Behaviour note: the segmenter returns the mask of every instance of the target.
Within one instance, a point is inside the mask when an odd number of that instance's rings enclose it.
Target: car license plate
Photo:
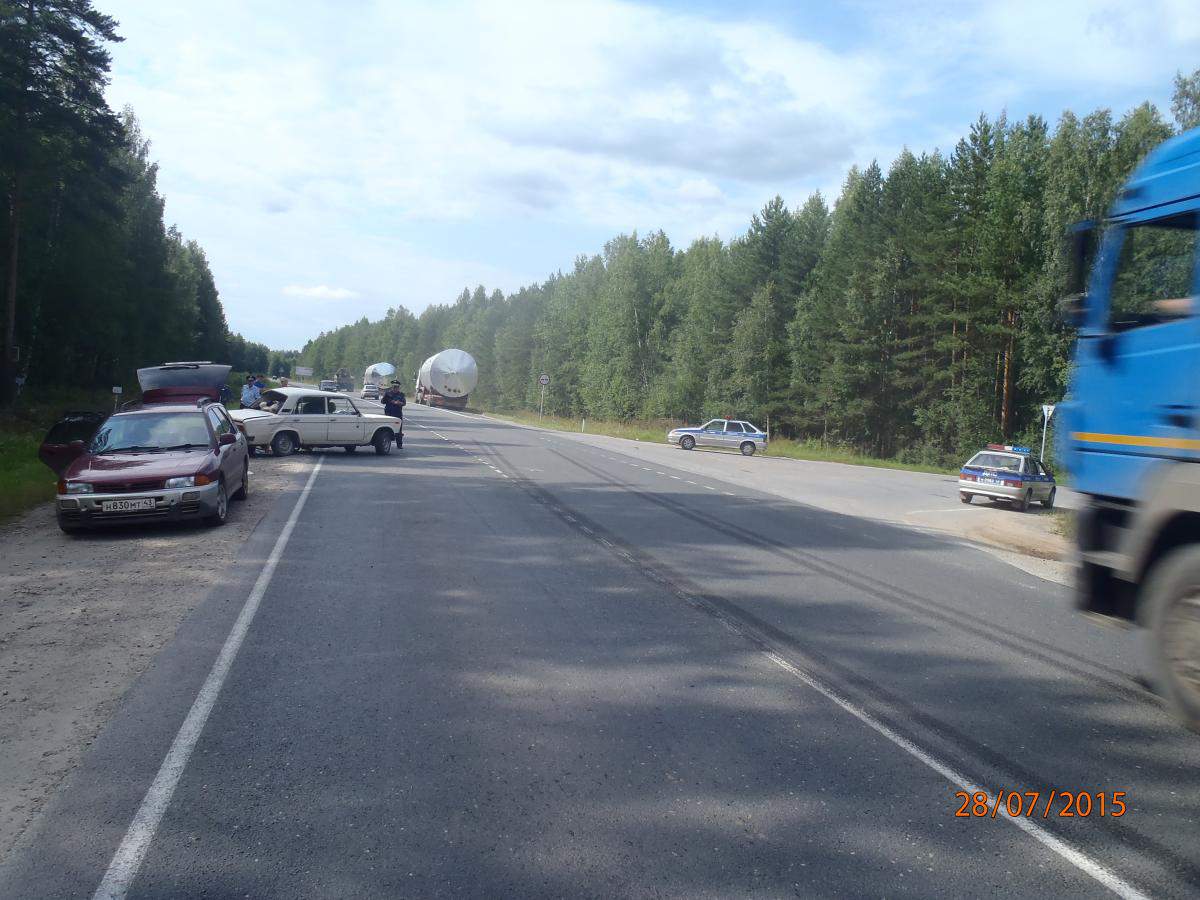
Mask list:
[[[155,509],[155,502],[154,498],[139,498],[137,499],[131,499],[109,500],[102,501],[101,506],[103,512],[125,512],[151,510]]]
[[[979,477],[978,481],[986,484],[997,485],[1002,483],[1000,479],[989,477]]]

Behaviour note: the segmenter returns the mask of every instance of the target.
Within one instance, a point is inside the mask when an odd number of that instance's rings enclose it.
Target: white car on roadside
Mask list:
[[[347,452],[355,452],[359,446],[373,446],[377,455],[389,454],[393,445],[403,448],[403,422],[400,418],[362,411],[348,396],[314,389],[289,387],[266,390],[260,400],[268,409],[243,409],[230,411],[230,415],[245,435],[251,446],[263,448],[270,447],[276,455],[285,456],[301,448],[342,446]]]

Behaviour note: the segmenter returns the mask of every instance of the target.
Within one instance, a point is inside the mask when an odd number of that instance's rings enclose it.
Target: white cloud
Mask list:
[[[284,287],[281,292],[285,296],[332,300],[342,300],[354,298],[360,296],[357,292],[345,288],[333,287],[322,284],[311,286],[289,285]]]
[[[127,40],[114,48],[113,103],[132,103],[153,145],[170,218],[208,251],[232,326],[268,343],[294,345],[321,330],[401,304],[417,311],[479,281],[508,291],[569,264],[574,255],[598,250],[595,233],[664,228],[677,244],[714,231],[729,237],[774,192],[796,203],[810,190],[839,185],[849,164],[879,156],[885,165],[904,143],[922,150],[963,129],[940,110],[951,100],[996,113],[1041,88],[1166,85],[1172,73],[1200,55],[1200,35],[1191,0],[1104,7],[1014,0],[1010,3],[851,6],[860,19],[835,49],[804,37],[787,22],[723,21],[615,0],[395,3],[379,0],[352,5],[211,0],[199,16],[194,4],[161,0],[105,0]]]

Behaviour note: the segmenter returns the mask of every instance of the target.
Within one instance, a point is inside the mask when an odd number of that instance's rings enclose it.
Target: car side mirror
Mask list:
[[[234,444],[237,442],[237,435],[231,432],[227,432],[220,435],[218,439],[218,446],[226,446]]]

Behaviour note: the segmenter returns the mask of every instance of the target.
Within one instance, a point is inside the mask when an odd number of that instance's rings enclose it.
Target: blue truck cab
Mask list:
[[[1080,608],[1105,620],[1141,626],[1147,635],[1155,684],[1187,724],[1200,731],[1200,308],[1200,267],[1197,263],[1200,216],[1200,128],[1170,139],[1151,152],[1122,188],[1102,229],[1086,224],[1076,228],[1071,258],[1076,272],[1084,272],[1086,255],[1095,255],[1084,293],[1080,274],[1063,308],[1079,332],[1067,400],[1060,406],[1059,451],[1076,489],[1087,496],[1077,524],[1077,595]]]

